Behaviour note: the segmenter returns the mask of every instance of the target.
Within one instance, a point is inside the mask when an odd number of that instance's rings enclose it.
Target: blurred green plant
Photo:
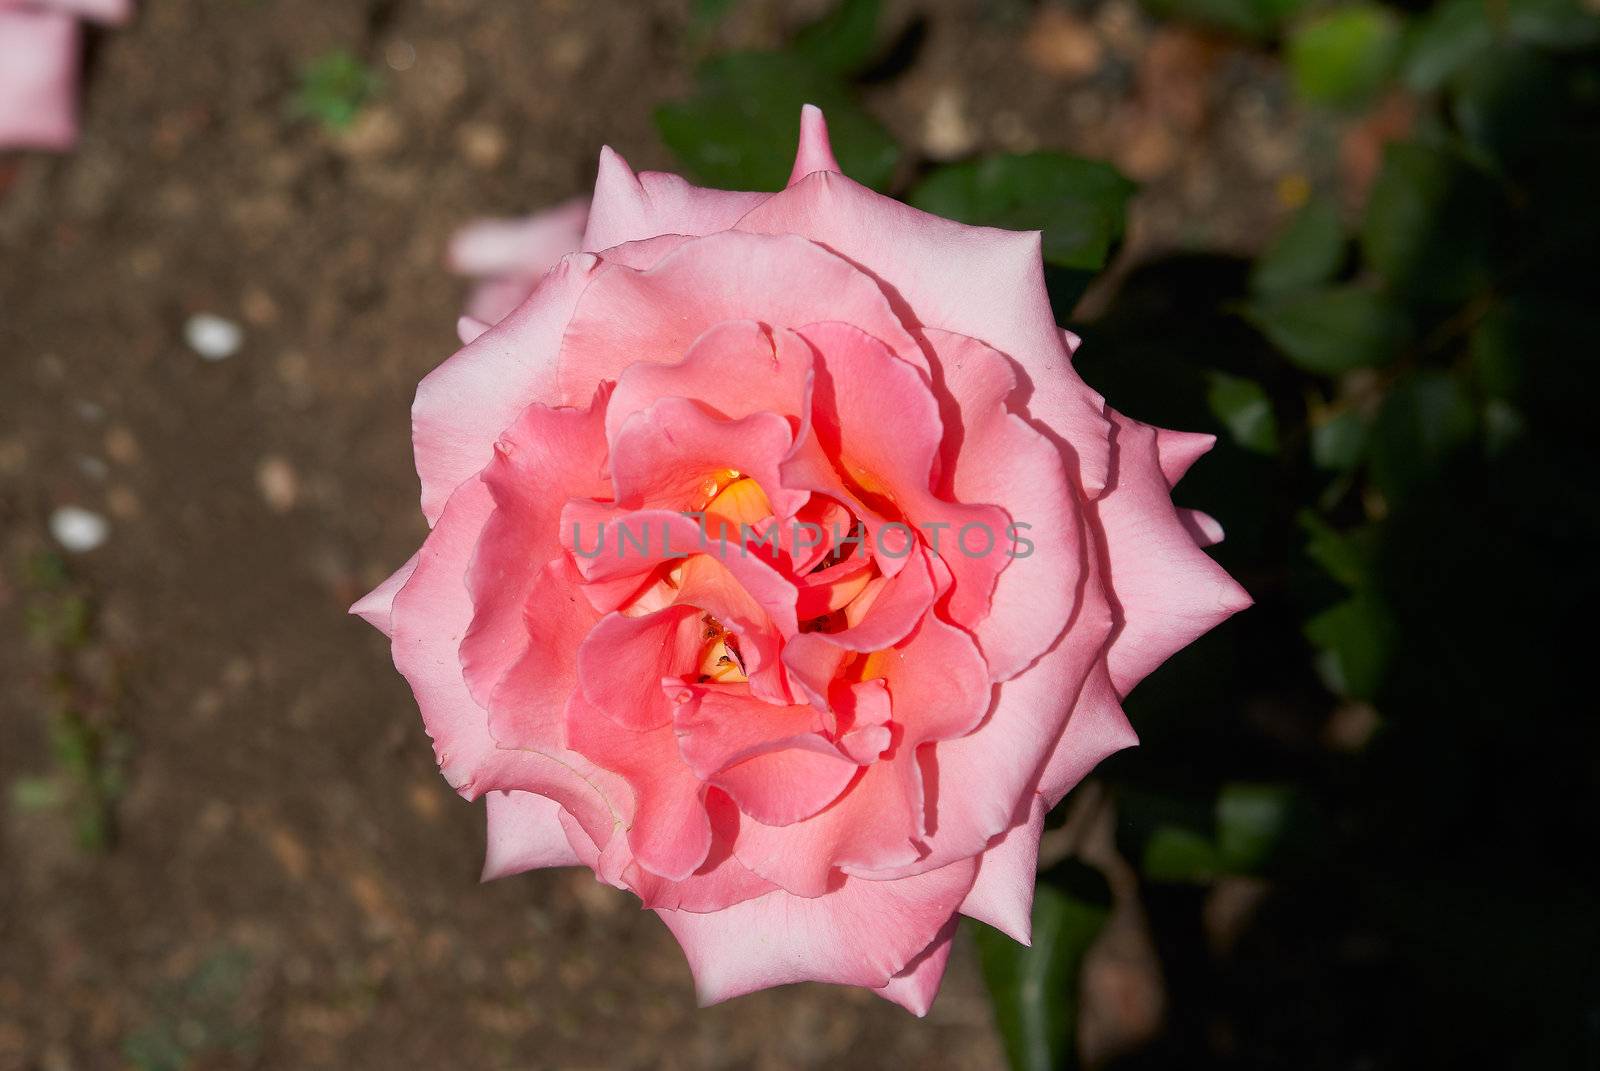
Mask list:
[[[315,58],[300,69],[291,103],[291,111],[297,117],[311,120],[334,132],[342,131],[353,123],[366,103],[378,92],[382,85],[382,78],[353,53],[346,50],[336,50]]]
[[[90,852],[108,851],[116,841],[116,808],[126,788],[126,771],[131,753],[131,739],[117,717],[116,694],[119,684],[113,662],[98,657],[93,606],[83,589],[73,579],[64,560],[57,554],[45,552],[30,556],[23,570],[25,600],[23,614],[27,634],[46,667],[41,681],[53,766],[48,773],[20,777],[9,785],[10,805],[20,813],[60,811],[70,818],[79,847]]]
[[[901,151],[882,126],[857,104],[852,83],[877,55],[880,0],[845,0],[829,15],[800,31],[787,49],[768,52],[731,52],[710,57],[698,67],[696,91],[689,99],[660,106],[654,115],[661,138],[691,176],[703,183],[733,189],[774,190],[783,187],[790,173],[802,104],[812,103],[826,111],[835,155],[846,173],[874,189],[886,189],[894,175]],[[702,6],[703,18],[718,18],[726,4]]]

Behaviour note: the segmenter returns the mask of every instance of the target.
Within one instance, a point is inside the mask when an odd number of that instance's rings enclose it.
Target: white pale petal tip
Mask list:
[[[105,518],[94,512],[78,506],[65,506],[54,510],[49,519],[49,527],[52,534],[62,547],[72,553],[82,553],[94,550],[105,542],[109,534],[109,525]]]
[[[457,328],[458,337],[463,345],[470,345],[490,329],[490,325],[474,317],[463,315],[458,319]]]
[[[219,361],[235,355],[243,345],[244,337],[242,328],[232,321],[212,313],[199,313],[189,318],[184,325],[184,337],[189,346],[202,358],[212,361]]]

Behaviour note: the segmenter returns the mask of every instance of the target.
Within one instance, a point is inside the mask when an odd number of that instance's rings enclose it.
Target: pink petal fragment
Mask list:
[[[76,142],[78,131],[79,24],[65,13],[20,9],[0,11],[0,149],[12,148],[66,151]]]

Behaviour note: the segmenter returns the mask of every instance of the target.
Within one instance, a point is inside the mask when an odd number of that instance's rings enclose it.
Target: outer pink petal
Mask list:
[[[360,617],[388,637],[392,635],[391,613],[395,597],[411,576],[417,565],[418,555],[414,553],[411,558],[379,585],[351,606],[349,612]]]
[[[517,310],[435,369],[420,383],[412,411],[413,438],[417,469],[422,485],[422,509],[430,524],[436,522],[450,493],[489,464],[494,444],[529,404],[539,401],[552,405],[556,357],[567,322],[600,262],[594,256],[576,255],[564,259]],[[586,407],[593,395],[593,389],[572,403]]]
[[[992,839],[1026,817],[1019,809],[1039,784],[1048,759],[1057,751],[1064,733],[1073,733],[1074,702],[1097,667],[1103,668],[1103,651],[1112,627],[1111,613],[1091,574],[1086,576],[1083,600],[1061,641],[1027,670],[1001,687],[986,722],[969,735],[935,744],[921,764],[933,826],[923,838],[928,854],[910,866],[872,874],[890,876],[981,853]],[[1094,755],[1095,762],[1117,746],[1129,746],[1135,739],[1123,718],[1121,738],[1108,730],[1095,736],[1110,748]],[[983,786],[983,792],[972,791],[970,786]]]
[[[457,646],[471,619],[472,606],[462,579],[478,534],[493,504],[483,482],[474,479],[452,496],[438,524],[420,550],[412,576],[394,597],[392,612],[392,651],[396,666],[413,689],[442,772],[451,785],[469,799],[494,789],[532,791],[556,799],[588,828],[598,844],[604,842],[615,819],[615,802],[606,795],[607,778],[581,757],[560,749],[542,753],[498,748],[488,731],[486,711],[473,701],[462,677]]]
[[[1251,604],[1250,596],[1198,547],[1169,496],[1169,485],[1160,463],[1155,429],[1108,410],[1117,430],[1115,487],[1096,505],[1104,543],[1108,585],[1123,618],[1108,652],[1109,675],[1119,694],[1124,694],[1167,658],[1228,617]]]
[[[839,319],[860,327],[909,360],[923,361],[921,350],[905,331],[878,284],[844,260],[795,235],[761,236],[738,232],[724,232],[685,242],[645,272],[607,263],[576,306],[560,348],[558,382],[561,396],[570,402],[588,398],[598,383],[614,379],[633,362],[678,363],[701,333],[724,320],[755,320],[774,327],[806,325],[825,319]]]
[[[1025,945],[1031,944],[1031,912],[1036,880],[1039,842],[1047,809],[1042,798],[1035,794],[1032,798],[1027,819],[996,838],[980,857],[977,877],[961,907],[961,913],[990,925]]]
[[[527,407],[494,446],[493,458],[480,476],[494,498],[495,508],[481,532],[465,581],[475,608],[472,623],[461,643],[461,661],[468,685],[478,703],[487,707],[494,687],[529,646],[530,630],[543,616],[571,617],[558,602],[571,595],[557,583],[545,582],[541,605],[532,603],[535,585],[545,577],[544,565],[561,555],[559,524],[562,507],[568,498],[602,496],[609,490],[603,473],[606,451],[603,429],[604,396],[582,409],[552,409],[536,403]],[[541,652],[544,658],[571,657],[571,649]]]
[[[1053,807],[1103,760],[1116,752],[1137,744],[1137,737],[1124,713],[1104,665],[1099,663],[1082,688],[1065,731],[1057,743],[1039,780],[1038,790],[1048,808]]]
[[[1214,447],[1216,440],[1215,435],[1156,428],[1156,446],[1160,467],[1169,487],[1174,487],[1197,460]]]
[[[1017,379],[1005,357],[976,340],[930,329],[925,333],[936,357],[945,392],[955,407],[954,419],[946,419],[959,431],[947,437],[945,472],[951,498],[965,502],[992,502],[1005,509],[1028,543],[1016,545],[1017,557],[998,575],[988,615],[971,627],[996,681],[1008,680],[1040,656],[1060,635],[1078,602],[1083,548],[1081,496],[1060,449],[1010,409]]]
[[[834,157],[823,111],[814,105],[807,104],[802,107],[799,138],[795,162],[787,185],[792,186],[811,173],[819,171],[841,172],[841,168]]]
[[[79,28],[74,19],[63,13],[25,10],[0,10],[0,147],[66,151],[77,139],[77,83],[79,72]]]
[[[528,792],[497,792],[487,794],[487,848],[482,880],[489,881],[540,868],[582,865],[562,828],[560,817],[563,810],[557,801]]]
[[[944,976],[958,926],[958,918],[952,917],[941,930],[932,943],[911,961],[884,986],[873,991],[879,995],[899,1005],[919,1017],[925,1016],[930,1009]]]
[[[845,879],[825,895],[809,899],[778,891],[715,913],[658,912],[683,947],[693,973],[700,1002],[705,1006],[764,988],[803,981],[818,981],[882,989],[941,934],[972,882],[976,864],[968,860],[896,883]]]
[[[1107,452],[1103,400],[1083,383],[1070,364],[1069,351],[1055,322],[1045,290],[1039,233],[972,227],[925,213],[877,194],[836,172],[820,171],[773,195],[739,222],[738,229],[760,233],[802,235],[840,254],[882,281],[906,324],[947,330],[983,341],[1018,361],[1032,390],[1026,404],[1032,420],[1071,447],[1081,483],[1092,496],[1104,488]],[[831,317],[872,329],[846,316]]]
[[[594,251],[667,234],[699,236],[730,228],[739,218],[771,194],[725,191],[696,187],[674,174],[647,172],[636,175],[620,155],[607,147],[601,150],[595,190],[581,249]]]
[[[605,714],[588,706],[577,693],[567,709],[566,724],[568,746],[621,777],[632,788],[635,804],[627,842],[639,864],[659,876],[678,882],[688,878],[705,863],[712,845],[712,828],[706,809],[703,786],[683,762],[670,726],[640,733],[622,727]]]

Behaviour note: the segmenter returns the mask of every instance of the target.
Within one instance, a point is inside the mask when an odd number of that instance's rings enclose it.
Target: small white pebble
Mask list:
[[[49,520],[50,531],[57,541],[68,551],[78,553],[92,551],[104,543],[109,533],[109,524],[103,517],[96,513],[78,506],[64,506],[55,510]]]
[[[236,323],[214,314],[200,313],[189,318],[184,327],[185,340],[202,358],[214,361],[226,359],[236,354],[243,344],[243,331]]]

